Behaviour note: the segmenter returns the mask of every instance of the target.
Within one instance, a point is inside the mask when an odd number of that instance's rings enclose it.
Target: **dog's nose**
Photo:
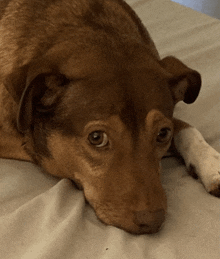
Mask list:
[[[162,209],[151,212],[150,212],[147,210],[139,211],[135,213],[135,221],[134,221],[137,226],[142,229],[147,233],[156,233],[160,228],[165,219],[165,211]]]

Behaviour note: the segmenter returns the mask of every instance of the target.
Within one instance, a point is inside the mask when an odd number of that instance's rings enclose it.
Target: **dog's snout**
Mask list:
[[[148,233],[154,233],[158,231],[159,231],[160,228],[165,219],[165,211],[162,209],[160,209],[153,212],[149,212],[148,210],[139,211],[135,213],[135,223],[139,228],[144,229]]]

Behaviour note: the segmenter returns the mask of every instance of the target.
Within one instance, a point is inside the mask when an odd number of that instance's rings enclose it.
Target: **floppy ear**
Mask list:
[[[198,96],[201,86],[201,78],[200,74],[196,71],[191,69],[185,65],[179,60],[177,58],[170,56],[168,56],[160,61],[163,68],[170,74],[169,83],[170,89],[175,103],[176,103],[182,100],[186,103],[189,104],[194,102]]]
[[[57,100],[60,96],[63,91],[63,87],[62,86],[66,85],[69,81],[64,75],[60,74],[53,69],[47,64],[37,62],[31,65],[22,67],[11,73],[6,79],[4,83],[6,88],[13,98],[18,105],[17,123],[17,127],[20,132],[24,133],[30,130],[33,120],[33,116],[37,113],[40,115],[51,113],[54,109]]]

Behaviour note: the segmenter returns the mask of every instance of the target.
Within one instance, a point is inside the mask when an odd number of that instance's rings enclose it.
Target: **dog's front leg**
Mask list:
[[[187,168],[189,172],[196,174],[201,180],[206,190],[211,194],[215,196],[220,197],[220,154],[214,149],[206,142],[201,134],[197,129],[182,121],[174,118],[174,136],[173,141],[176,149],[184,159]]]

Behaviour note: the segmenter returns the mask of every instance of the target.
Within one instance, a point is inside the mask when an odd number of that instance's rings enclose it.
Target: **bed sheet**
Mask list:
[[[163,159],[162,182],[168,196],[168,211],[165,224],[160,232],[150,235],[132,235],[112,226],[106,226],[97,219],[93,210],[85,201],[82,192],[76,189],[70,180],[64,179],[60,180],[44,173],[36,166],[29,163],[11,160],[0,159],[0,259],[114,259],[118,258],[123,259],[220,259],[220,199],[210,196],[204,189],[200,181],[191,178],[187,173],[183,164],[174,157]],[[197,127],[212,146],[220,152],[220,49],[220,21],[167,0],[128,0],[127,2],[133,7],[149,30],[162,57],[172,54],[181,59],[187,64],[200,72],[203,79],[203,86],[199,97],[194,104],[188,105],[182,103],[178,104],[175,112],[176,116],[189,122]]]

